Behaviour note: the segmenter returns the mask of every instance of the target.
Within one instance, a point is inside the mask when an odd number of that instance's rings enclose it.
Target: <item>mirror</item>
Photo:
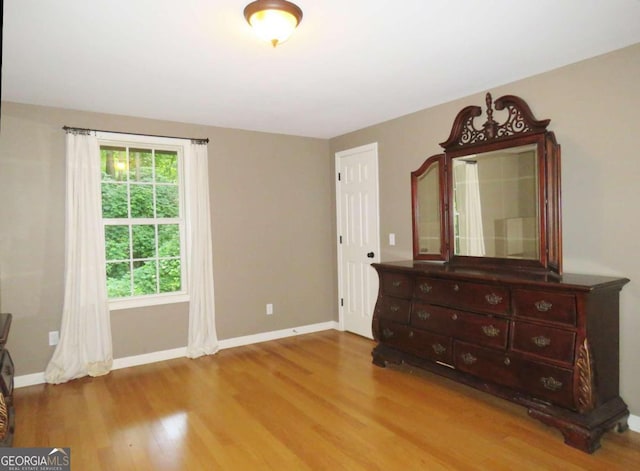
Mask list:
[[[532,144],[477,154],[473,154],[452,159],[454,251],[454,255],[524,259],[535,259],[539,258],[538,189],[538,171],[536,145]]]
[[[506,118],[501,124],[493,118],[494,108],[491,95],[486,94],[487,120],[480,128],[475,126],[474,119],[482,114],[481,107],[469,106],[458,113],[448,140],[440,144],[446,153],[430,157],[411,175],[414,243],[413,251],[415,260],[443,260],[452,265],[464,265],[524,269],[561,273],[560,174],[560,147],[556,142],[553,133],[546,130],[549,120],[537,121],[522,98],[508,95],[495,100],[495,110],[505,110]]]
[[[441,162],[443,155],[438,155],[429,159],[417,170],[412,172],[411,179],[412,190],[413,221],[414,226],[413,231],[418,236],[414,238],[414,258],[425,259],[439,259],[444,255],[442,251],[443,241],[442,207],[441,202]]]

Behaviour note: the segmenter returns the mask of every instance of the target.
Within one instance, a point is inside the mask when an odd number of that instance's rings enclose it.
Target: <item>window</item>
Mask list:
[[[102,207],[102,219],[104,228],[107,288],[111,308],[128,307],[186,300],[184,242],[185,229],[182,199],[182,147],[163,145],[149,137],[147,142],[120,142],[100,140]]]

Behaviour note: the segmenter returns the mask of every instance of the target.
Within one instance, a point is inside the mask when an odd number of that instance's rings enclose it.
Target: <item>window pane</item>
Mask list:
[[[131,295],[131,287],[130,266],[129,262],[121,262],[117,263],[106,263],[107,288],[108,298],[127,297]]]
[[[102,201],[104,225],[107,289],[110,299],[178,292],[182,290],[182,250],[180,238],[184,230],[180,207],[180,187],[181,181],[178,150],[159,150],[149,143],[141,143],[133,147],[104,145],[100,147],[100,161],[102,177]],[[163,218],[163,224],[158,224],[158,218]]]
[[[156,187],[157,209],[157,217],[179,217],[179,204],[178,187],[173,185],[159,185]]]
[[[166,225],[158,225],[158,255],[161,257],[172,257],[180,255],[180,243],[179,224],[174,224]]]
[[[133,262],[134,268],[133,274],[134,276],[134,295],[142,295],[155,294],[157,293],[156,278],[156,267],[157,261],[153,260],[151,261],[137,261]]]
[[[177,152],[173,151],[156,151],[155,159],[156,173],[156,182],[178,183],[177,176]]]
[[[181,290],[181,273],[180,260],[176,259],[172,259],[168,260],[160,260],[159,263],[160,287],[160,292],[166,293],[167,292],[175,292]]]
[[[101,163],[102,181],[122,181],[126,180],[126,148],[103,146],[101,148]]]
[[[129,227],[120,225],[118,226],[105,226],[105,236],[106,258],[107,261],[112,260],[129,260],[130,256],[129,237]]]
[[[128,218],[127,199],[127,184],[107,183],[102,183],[102,213],[103,218]]]
[[[155,240],[155,230],[153,225],[132,225],[133,251],[133,259],[152,258],[156,257]]]
[[[153,181],[153,158],[151,150],[143,149],[137,149],[131,148],[129,151],[129,175],[130,181],[141,182],[149,182]]]
[[[153,203],[153,185],[130,185],[131,203],[131,217],[138,218],[154,218]]]

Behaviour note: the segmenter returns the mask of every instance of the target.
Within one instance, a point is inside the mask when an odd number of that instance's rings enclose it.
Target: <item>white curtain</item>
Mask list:
[[[65,248],[65,289],[60,340],[45,371],[45,380],[49,383],[62,383],[85,375],[96,376],[108,373],[112,366],[112,340],[106,286],[104,233],[101,218],[101,179],[99,146],[95,136],[68,132],[66,136],[66,225]]]
[[[219,348],[216,331],[215,322],[212,246],[208,178],[208,159],[206,142],[193,141],[185,150],[185,176],[187,256],[188,287],[190,299],[187,356],[193,358],[216,353]]]
[[[483,230],[482,213],[478,173],[478,166],[476,163],[466,162],[464,166],[466,178],[465,205],[467,216],[466,230],[464,236],[467,240],[468,247],[467,255],[474,256],[485,256],[485,247]]]

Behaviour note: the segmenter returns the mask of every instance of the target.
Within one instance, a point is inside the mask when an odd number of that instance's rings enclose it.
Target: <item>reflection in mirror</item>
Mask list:
[[[468,155],[452,159],[454,251],[455,255],[523,259],[539,259],[538,162],[535,144],[472,155]]]
[[[419,197],[417,201],[417,220],[416,222],[419,236],[418,239],[418,254],[422,255],[435,254],[440,254],[441,250],[441,215],[440,204],[439,165],[437,162],[432,164],[420,175],[416,175],[416,190]]]

